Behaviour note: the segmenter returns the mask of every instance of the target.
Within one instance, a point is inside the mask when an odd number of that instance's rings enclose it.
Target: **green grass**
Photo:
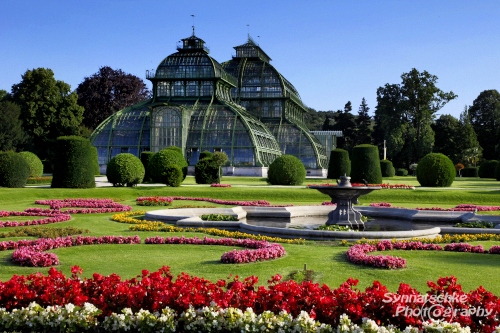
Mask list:
[[[500,265],[499,256],[428,251],[392,251],[391,254],[406,258],[408,268],[400,270],[383,270],[353,265],[345,261],[346,247],[341,247],[335,242],[308,242],[307,245],[284,245],[287,251],[286,257],[271,261],[248,264],[222,264],[218,261],[223,252],[233,249],[228,247],[181,245],[115,245],[85,246],[53,250],[63,263],[57,268],[69,275],[71,265],[77,265],[83,268],[85,277],[95,272],[106,274],[116,273],[126,278],[136,276],[144,269],[152,271],[164,265],[170,267],[174,274],[185,272],[212,280],[225,279],[231,274],[244,277],[256,274],[263,285],[272,275],[279,274],[286,276],[307,264],[307,269],[314,270],[316,282],[336,287],[350,277],[359,278],[362,289],[377,279],[395,291],[400,283],[407,283],[423,292],[427,290],[426,281],[435,280],[441,276],[455,275],[466,291],[482,286],[500,296],[500,287],[492,277],[496,276]],[[166,207],[143,207],[135,205],[135,198],[141,196],[178,196],[207,197],[232,200],[267,200],[274,204],[319,204],[329,198],[307,187],[269,187],[261,177],[224,177],[222,182],[231,184],[232,188],[213,188],[195,185],[193,178],[189,176],[181,188],[174,188],[153,186],[132,188],[58,189],[44,188],[0,189],[0,210],[22,210],[29,207],[35,207],[34,201],[38,199],[73,198],[111,198],[141,210],[162,209]],[[387,190],[376,191],[360,199],[362,204],[373,202],[389,202],[397,206],[414,207],[421,205],[447,207],[462,203],[469,203],[485,205],[496,205],[500,203],[500,183],[490,180],[460,178],[454,184],[456,188],[446,189]],[[71,226],[82,229],[89,229],[92,236],[111,235],[138,235],[143,239],[157,234],[152,232],[132,232],[128,230],[128,225],[110,221],[111,214],[74,215],[71,221],[45,226],[53,228]],[[20,267],[12,264],[9,259],[12,251],[0,252],[0,280],[5,281],[15,274],[28,274],[40,271],[47,272],[48,268]],[[412,184],[414,177],[396,177],[385,182]],[[203,202],[174,201],[173,207],[185,205],[209,205]],[[306,183],[326,183],[324,179],[308,179]],[[481,242],[487,249],[494,242]],[[203,237],[203,233],[185,235]],[[4,228],[5,233],[15,228]]]

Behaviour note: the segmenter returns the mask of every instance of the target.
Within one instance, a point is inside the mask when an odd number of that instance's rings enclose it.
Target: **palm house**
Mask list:
[[[211,57],[204,41],[194,35],[194,30],[192,36],[181,40],[177,46],[177,51],[161,61],[156,70],[146,71],[146,78],[152,82],[153,88],[152,98],[117,112],[101,123],[91,135],[91,142],[97,148],[101,172],[105,173],[106,166],[110,159],[120,153],[131,153],[138,156],[144,151],[156,152],[171,145],[181,148],[192,171],[202,151],[221,151],[227,154],[229,160],[224,172],[228,174],[266,176],[268,167],[275,158],[283,154],[290,154],[300,158],[310,175],[324,175],[327,159],[324,147],[307,128],[303,120],[306,109],[296,89],[269,63],[271,59],[250,38],[246,44],[236,47],[236,56],[231,60],[221,64]]]

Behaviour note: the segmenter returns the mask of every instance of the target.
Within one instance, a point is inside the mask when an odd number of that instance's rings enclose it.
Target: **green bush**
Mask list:
[[[498,181],[500,181],[500,162],[499,162],[496,167],[495,170],[495,176],[494,178]]]
[[[179,187],[184,179],[183,173],[181,168],[177,165],[173,164],[166,167],[164,175],[162,175],[162,183],[166,184],[168,186],[175,187]]]
[[[430,187],[450,187],[454,180],[455,179],[456,171],[452,161],[446,156],[440,153],[429,153],[419,161],[416,171],[417,180],[421,186]]]
[[[484,161],[479,167],[479,169],[478,174],[480,178],[495,178],[495,170],[497,166],[500,163],[496,160],[487,160],[489,161]]]
[[[167,167],[174,164],[179,166],[183,172],[183,181],[187,174],[188,164],[181,153],[178,150],[170,148],[166,148],[161,150],[153,156],[149,162],[149,167],[151,175],[153,182],[159,183],[163,183],[163,176],[165,173]]]
[[[56,139],[54,151],[58,152],[54,159],[54,166],[52,184],[53,188],[95,188],[95,165],[93,161],[92,145],[88,139],[77,136],[63,136]]]
[[[398,176],[408,176],[408,170],[404,168],[397,168],[395,171],[395,175]]]
[[[31,152],[27,151],[24,151],[19,153],[20,156],[24,158],[27,162],[30,168],[30,173],[29,177],[38,177],[42,176],[43,172],[43,163],[37,155]]]
[[[92,147],[92,152],[91,150],[92,155],[92,159],[94,167],[94,175],[98,176],[102,173],[100,173],[100,168],[98,158],[98,151],[96,147]]]
[[[382,184],[382,175],[380,165],[380,160],[377,146],[367,144],[363,144],[354,147],[352,151],[351,168],[351,182],[357,183],[361,183],[365,181],[371,184]]]
[[[164,148],[167,149],[173,150],[179,152],[182,156],[183,152],[182,154],[182,148],[175,146],[171,146]]]
[[[143,165],[139,158],[132,154],[128,153],[122,153],[113,157],[109,162],[107,166],[106,173],[109,182],[115,186],[119,187],[124,186],[132,187],[142,182],[145,174],[145,170]]]
[[[349,157],[348,151],[338,148],[331,151],[330,154],[327,177],[329,179],[337,179],[344,175],[349,176],[351,169],[351,163]]]
[[[29,164],[24,157],[19,154],[12,151],[7,152],[0,152],[0,187],[21,188],[25,186],[30,174],[30,168]]]
[[[195,166],[195,180],[197,184],[208,184],[217,183],[219,180],[219,166],[211,157],[207,157],[199,160]]]
[[[387,160],[381,160],[380,163],[382,177],[394,177],[395,175],[395,169],[391,161]]]
[[[477,167],[465,167],[465,168],[461,170],[461,173],[462,177],[479,177],[478,170],[480,169]]]
[[[200,153],[199,160],[209,157],[209,158],[212,157],[213,153],[209,151],[205,150]]]
[[[306,175],[306,170],[304,166],[300,160],[296,157],[292,155],[281,155],[274,160],[270,165],[268,171],[268,175],[267,182],[273,185],[300,185],[304,182]]]
[[[153,152],[147,151],[143,151],[145,152],[141,152],[140,158],[143,165],[145,169],[145,174],[143,182],[146,182],[150,183],[154,181],[153,180],[152,178],[149,164],[151,160],[155,153]]]

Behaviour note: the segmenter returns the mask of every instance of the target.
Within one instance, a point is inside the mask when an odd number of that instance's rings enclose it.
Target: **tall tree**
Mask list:
[[[344,136],[338,139],[338,147],[348,150],[352,149],[354,142],[355,138],[355,134],[356,124],[354,116],[351,112],[352,110],[352,105],[349,100],[345,105],[343,111],[339,110],[334,113],[333,117],[335,124],[330,128],[333,130],[342,131]]]
[[[477,134],[474,129],[471,122],[470,117],[469,111],[467,106],[465,106],[463,111],[460,115],[460,121],[459,119],[460,126],[458,136],[459,137],[458,146],[461,151],[461,160],[464,162],[468,162],[476,166],[477,159],[482,156],[483,148],[481,147],[477,137]]]
[[[377,118],[385,132],[384,136],[389,145],[388,150],[393,153],[400,154],[399,158],[407,165],[412,162],[417,161],[432,150],[432,146],[434,142],[434,133],[431,126],[435,114],[449,101],[457,97],[453,92],[444,92],[436,86],[438,77],[430,74],[426,71],[420,72],[413,68],[410,72],[401,74],[402,84],[391,85],[387,84],[377,90],[377,106],[376,110]]]
[[[368,114],[369,108],[364,97],[363,97],[360,105],[358,111],[358,115],[356,119],[356,135],[355,144],[372,144],[372,138],[371,136],[373,131],[372,126],[372,117]]]
[[[77,97],[76,93],[70,91],[70,86],[64,82],[55,79],[53,70],[44,68],[36,68],[38,69],[28,70],[22,76],[22,81],[18,84],[13,85],[12,90],[12,95],[13,101],[20,106],[21,111],[20,118],[23,122],[23,127],[25,132],[29,137],[30,149],[42,159],[48,157],[50,147],[57,137],[65,135],[74,135],[78,134],[83,115],[83,108],[77,104]]]
[[[119,69],[115,70],[107,66],[100,68],[98,72],[84,79],[77,87],[78,101],[79,105],[83,106],[85,110],[83,124],[88,128],[93,130],[104,120],[116,112],[120,110],[144,100],[150,96],[150,92],[143,80],[134,75],[126,73]]]
[[[25,141],[25,136],[24,132],[22,128],[22,121],[19,119],[21,111],[19,106],[9,101],[4,98],[0,98],[0,151],[17,150],[21,144]],[[2,91],[0,91],[1,96]]]
[[[459,120],[453,116],[448,114],[443,114],[436,120],[432,127],[435,133],[435,143],[433,148],[433,152],[441,153],[449,157],[455,163],[463,162],[462,158],[461,139],[460,133],[461,129],[461,125]]]
[[[475,131],[476,132],[479,143],[483,149],[483,157],[488,160],[496,159],[500,158],[500,93],[496,90],[486,90],[480,93],[468,110],[471,124]]]

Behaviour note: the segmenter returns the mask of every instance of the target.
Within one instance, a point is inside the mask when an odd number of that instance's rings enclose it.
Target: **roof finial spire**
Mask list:
[[[195,16],[194,14],[190,15],[192,16],[192,22],[193,20],[192,29],[192,36],[195,36],[195,29],[194,20]]]
[[[249,26],[251,25],[247,24],[247,35],[248,39],[250,39]]]

